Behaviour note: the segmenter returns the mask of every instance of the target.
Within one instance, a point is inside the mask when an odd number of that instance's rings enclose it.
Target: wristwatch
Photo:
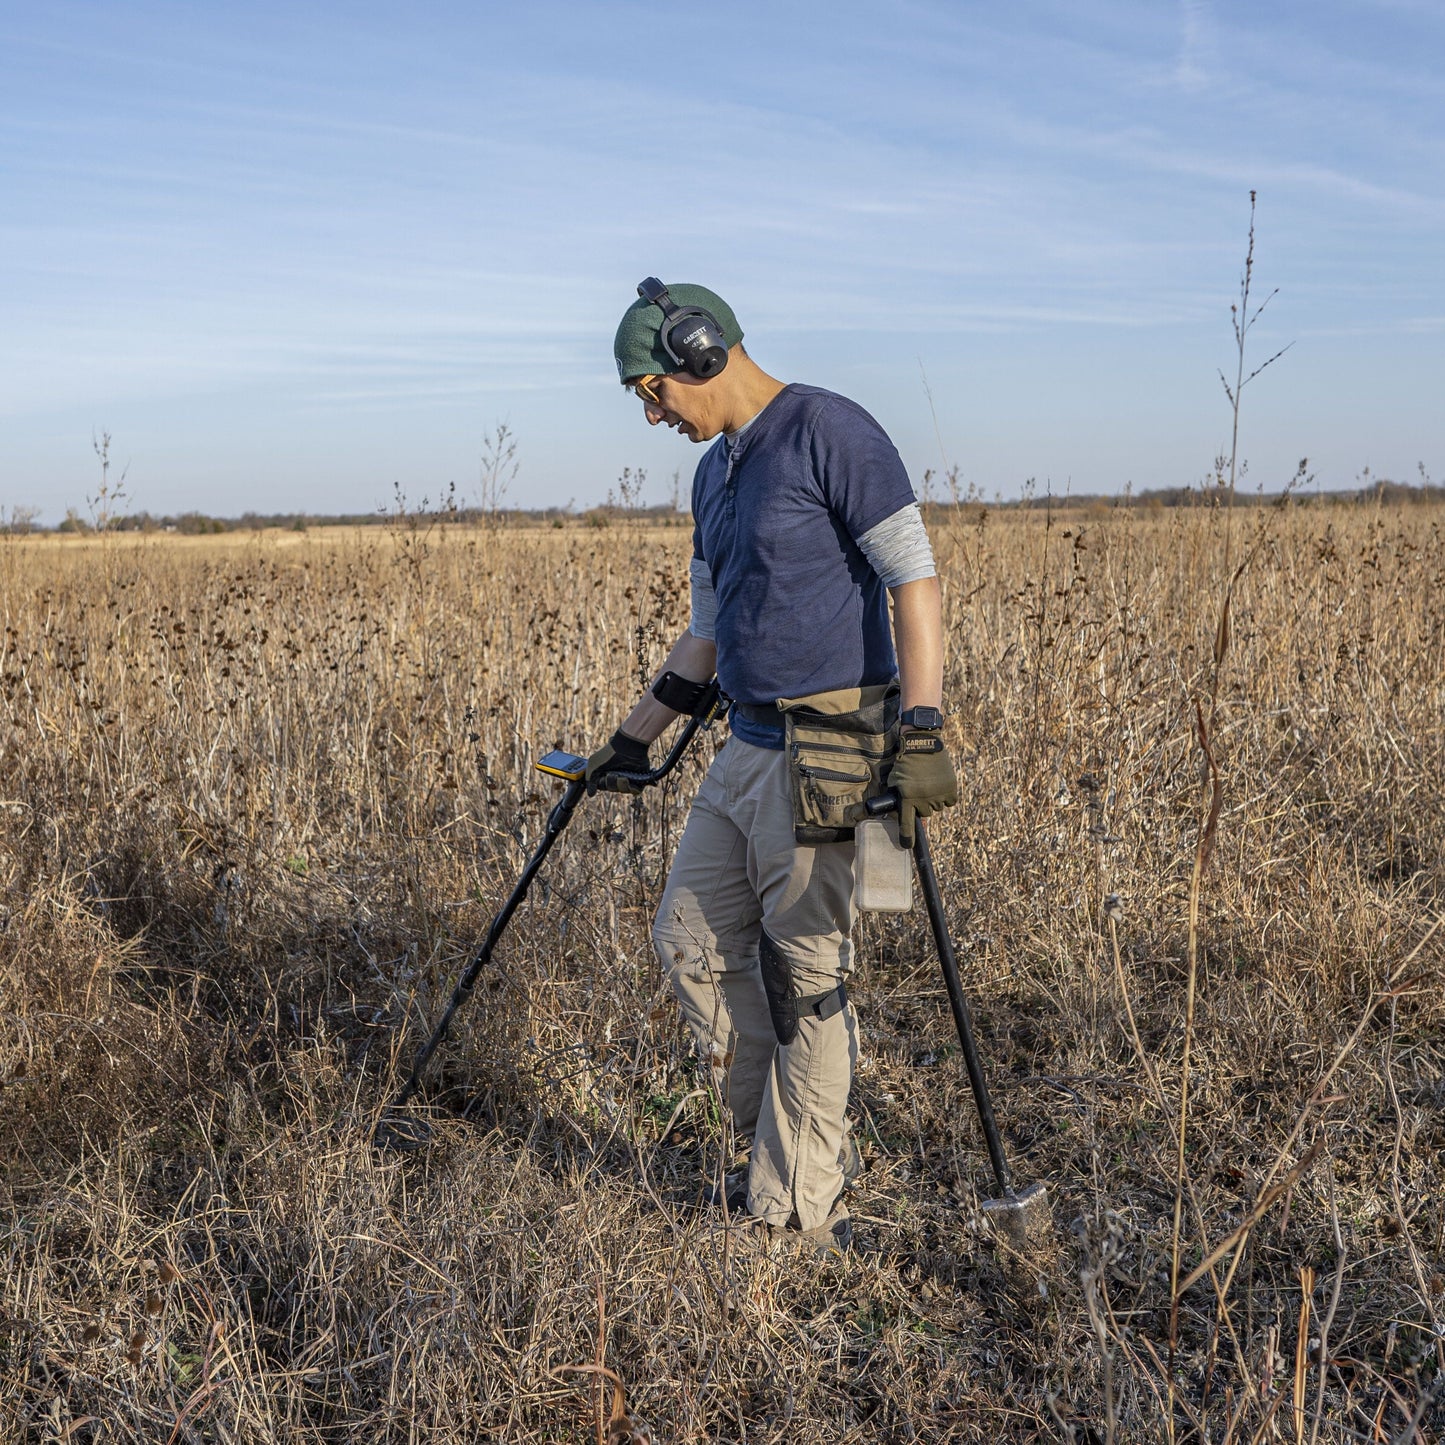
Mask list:
[[[916,706],[901,712],[900,721],[904,727],[917,730],[934,730],[941,729],[944,723],[944,714],[940,709],[929,706]]]

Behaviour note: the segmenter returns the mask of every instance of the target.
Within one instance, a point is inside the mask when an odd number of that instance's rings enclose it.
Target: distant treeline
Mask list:
[[[421,508],[407,512],[371,512],[351,514],[245,512],[238,517],[219,517],[195,511],[159,517],[146,511],[109,518],[105,529],[112,532],[166,532],[184,535],[205,535],[273,529],[303,531],[313,527],[410,527],[419,523],[470,525],[519,523],[548,524],[580,519],[576,513],[560,508],[485,512],[478,508]],[[91,533],[98,528],[72,511],[54,529],[32,524],[28,530],[64,533]],[[676,516],[670,507],[660,506],[630,509],[629,515],[642,518]]]
[[[1150,512],[1182,508],[1218,508],[1228,505],[1228,488],[1212,486],[1182,486],[1113,494],[1035,495],[1017,500],[986,503],[982,497],[963,503],[930,504],[926,510],[946,512],[984,506],[1005,510],[1098,511],[1112,509],[1136,509]],[[1273,506],[1289,496],[1295,506],[1308,507],[1413,506],[1445,501],[1445,486],[1429,483],[1414,485],[1381,479],[1361,488],[1333,491],[1296,488],[1287,493],[1235,491],[1234,506],[1244,508]]]
[[[406,528],[435,524],[473,526],[538,525],[560,527],[570,524],[601,527],[621,520],[679,524],[686,516],[671,505],[623,506],[611,503],[579,512],[569,508],[505,509],[449,508],[344,514],[247,512],[236,518],[218,517],[196,511],[158,517],[146,511],[106,518],[104,530],[112,532],[203,535],[276,529],[304,532],[313,527],[355,527]],[[1224,489],[1211,486],[1180,486],[1114,494],[1035,494],[1019,499],[985,498],[979,493],[959,502],[930,500],[926,505],[930,516],[946,516],[952,512],[1043,510],[1163,509],[1222,506],[1227,499]],[[1295,491],[1294,503],[1305,506],[1418,505],[1445,501],[1445,487],[1433,483],[1409,484],[1380,479],[1363,488],[1331,492]],[[100,529],[72,511],[52,529],[39,524],[29,509],[16,509],[7,517],[0,516],[0,532],[86,534]],[[1240,491],[1235,494],[1236,507],[1273,505],[1283,494]]]

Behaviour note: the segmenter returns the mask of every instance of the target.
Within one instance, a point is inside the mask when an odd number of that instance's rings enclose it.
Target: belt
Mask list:
[[[734,710],[749,722],[761,727],[781,733],[784,729],[783,717],[775,705],[754,705],[736,702],[733,705]]]

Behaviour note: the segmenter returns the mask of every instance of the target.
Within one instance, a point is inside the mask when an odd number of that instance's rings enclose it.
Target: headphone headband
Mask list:
[[[647,277],[637,285],[637,294],[649,303],[659,306],[664,312],[665,317],[670,318],[677,309],[671,298],[667,287],[657,277]]]

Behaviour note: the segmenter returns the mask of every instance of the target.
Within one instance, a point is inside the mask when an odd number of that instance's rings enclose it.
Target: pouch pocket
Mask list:
[[[811,845],[850,840],[867,800],[882,789],[882,779],[897,750],[897,684],[844,690],[779,701],[784,717],[795,837],[798,844]]]

